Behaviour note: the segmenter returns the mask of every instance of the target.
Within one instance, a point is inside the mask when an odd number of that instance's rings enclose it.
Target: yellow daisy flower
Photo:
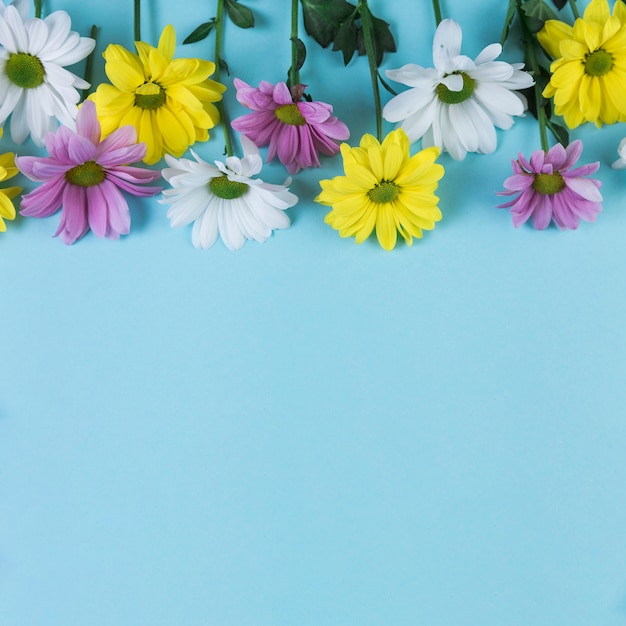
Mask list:
[[[552,75],[549,83],[542,94],[546,97],[554,97],[555,112],[563,117],[568,128],[574,128],[587,121],[594,122],[598,127],[605,123],[609,124],[626,120],[626,6],[622,0],[616,0],[612,15],[607,0],[592,0],[585,10],[583,17],[576,20],[573,27],[557,20],[548,20],[537,36],[544,49],[555,59],[550,68]]]
[[[112,84],[101,84],[89,98],[95,102],[104,137],[122,126],[131,125],[137,130],[138,141],[146,144],[147,150],[144,161],[149,164],[155,163],[166,153],[178,157],[197,141],[205,141],[209,138],[208,129],[213,127],[219,122],[219,112],[213,103],[220,100],[226,86],[208,78],[215,70],[215,63],[195,58],[173,58],[176,44],[176,36],[173,26],[167,25],[161,34],[157,48],[143,42],[135,42],[137,55],[116,44],[110,44],[103,54],[106,62],[105,71]]]
[[[6,226],[4,220],[13,220],[16,215],[15,208],[11,200],[17,196],[21,192],[21,188],[17,187],[11,187],[7,188],[0,188],[0,232],[6,232]],[[18,173],[18,169],[16,168],[14,159],[15,155],[11,153],[0,154],[0,183],[14,176]],[[2,137],[2,128],[0,128],[0,137]]]
[[[361,243],[370,236],[374,228],[380,245],[387,250],[392,250],[396,244],[398,231],[410,246],[413,237],[422,238],[422,230],[432,230],[442,216],[437,204],[439,199],[434,193],[444,173],[444,168],[435,162],[439,154],[439,147],[427,147],[411,157],[409,153],[409,139],[401,128],[388,134],[382,144],[372,135],[366,134],[362,137],[359,148],[353,148],[344,142],[341,146],[345,175],[320,181],[322,192],[314,199],[321,204],[332,206],[332,210],[326,216],[325,221],[339,232],[342,237],[355,236],[356,243]]]

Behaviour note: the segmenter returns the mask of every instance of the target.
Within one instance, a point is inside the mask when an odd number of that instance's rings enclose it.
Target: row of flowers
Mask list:
[[[234,156],[229,140],[227,158],[208,163],[189,148],[209,139],[209,130],[226,119],[221,110],[224,87],[219,80],[219,64],[196,58],[175,58],[176,38],[172,25],[164,28],[156,47],[136,40],[136,53],[112,43],[103,54],[108,80],[82,101],[78,89],[88,89],[89,83],[64,68],[87,58],[96,42],[71,30],[70,16],[62,10],[30,19],[28,0],[14,0],[8,7],[0,1],[0,126],[8,121],[13,141],[20,144],[30,137],[36,146],[45,146],[47,157],[0,155],[0,183],[20,173],[40,185],[21,197],[20,215],[43,218],[62,211],[56,235],[70,245],[91,230],[96,236],[115,239],[130,232],[130,210],[124,194],[145,197],[161,194],[172,228],[192,224],[193,246],[209,249],[219,236],[230,250],[241,248],[250,239],[261,242],[291,223],[286,213],[299,199],[288,189],[290,178],[281,185],[265,183],[259,176],[263,165],[259,147],[267,147],[267,160],[278,159],[291,175],[320,164],[320,156],[342,155],[344,175],[320,181],[321,191],[315,200],[332,208],[324,219],[344,237],[354,237],[358,244],[375,232],[381,247],[391,251],[400,235],[409,245],[442,218],[435,192],[445,170],[437,160],[442,150],[458,161],[470,153],[492,153],[497,147],[496,129],[508,129],[529,108],[524,89],[553,100],[554,110],[570,129],[588,121],[598,125],[626,120],[626,4],[617,0],[611,14],[607,0],[593,0],[571,26],[559,20],[547,20],[535,38],[553,59],[549,79],[541,95],[537,88],[538,69],[501,61],[502,44],[487,45],[474,60],[461,54],[461,27],[451,19],[440,20],[433,40],[433,68],[412,64],[386,72],[386,77],[409,88],[389,99],[381,115],[398,126],[385,137],[365,134],[356,148],[347,144],[350,132],[328,104],[311,100],[298,80],[274,83],[261,81],[256,88],[235,77],[236,99],[251,111],[230,123],[240,135],[243,157]],[[594,221],[601,208],[600,181],[589,177],[599,169],[599,163],[576,166],[582,152],[581,140],[547,146],[543,113],[539,110],[542,147],[527,159],[520,153],[501,194],[512,198],[500,206],[510,208],[515,227],[530,220],[538,230],[553,222],[560,229],[577,229],[581,220]],[[14,200],[22,193],[18,186],[0,188],[0,232],[16,215]],[[140,161],[153,166],[163,159],[168,166],[160,170],[135,165]],[[358,7],[367,25],[367,2],[360,0]],[[411,144],[420,141],[422,148],[411,156]],[[613,166],[626,168],[626,153]],[[169,188],[154,185],[162,176]]]

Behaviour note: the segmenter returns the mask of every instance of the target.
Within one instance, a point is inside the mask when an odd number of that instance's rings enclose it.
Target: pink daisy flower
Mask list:
[[[594,178],[585,178],[599,169],[599,162],[573,168],[582,153],[583,147],[582,141],[575,140],[565,148],[559,143],[553,146],[547,153],[542,150],[535,151],[528,162],[520,152],[517,160],[512,161],[514,173],[504,181],[505,190],[496,194],[517,197],[497,208],[510,208],[514,226],[519,227],[532,217],[533,226],[537,229],[544,229],[553,221],[560,230],[577,229],[581,219],[592,223],[601,209],[602,197],[599,190],[602,183]]]
[[[61,220],[54,236],[60,235],[63,243],[72,244],[90,229],[99,237],[116,239],[130,231],[130,211],[122,190],[136,196],[149,197],[161,191],[160,187],[141,186],[159,179],[160,172],[127,165],[142,160],[146,152],[145,144],[136,142],[136,132],[133,126],[122,127],[100,142],[101,131],[94,103],[86,100],[79,110],[76,120],[76,133],[63,125],[54,133],[48,132],[45,138],[45,145],[50,156],[44,158],[27,156],[15,158],[18,168],[31,180],[44,183],[22,198],[20,215],[46,218],[61,208]]]
[[[331,157],[339,152],[339,142],[348,139],[349,133],[347,126],[332,114],[333,109],[331,105],[321,102],[301,101],[302,95],[306,86],[299,85],[290,92],[285,82],[280,82],[275,85],[266,81],[261,81],[258,88],[254,88],[236,77],[233,82],[237,90],[236,97],[241,104],[253,111],[234,120],[231,125],[234,129],[248,137],[259,147],[269,145],[267,159],[269,163],[276,155],[292,175],[305,167],[320,166],[318,152]]]

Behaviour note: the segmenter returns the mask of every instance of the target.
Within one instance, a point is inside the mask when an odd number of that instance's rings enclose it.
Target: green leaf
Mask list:
[[[330,45],[335,39],[338,31],[343,23],[350,18],[354,18],[356,11],[356,7],[344,0],[301,0],[305,30],[315,41],[323,47]]]
[[[527,22],[528,26],[532,32],[537,32],[542,29],[546,20],[558,19],[557,15],[554,12],[544,0],[527,0],[522,6],[522,10],[528,19]]]
[[[229,68],[225,60],[221,58],[220,57],[218,61],[220,69],[220,70],[225,71],[227,75],[231,75],[230,74]]]
[[[216,26],[215,18],[212,18],[211,21],[202,24],[197,27],[183,42],[183,44],[188,44],[197,42],[202,40],[206,38]]]
[[[304,42],[300,39],[296,37],[295,43],[297,54],[297,61],[295,70],[298,71],[301,69],[304,64],[306,57],[306,48]],[[293,41],[295,39],[290,39]]]
[[[504,45],[508,37],[510,27],[512,23],[516,13],[517,4],[517,0],[509,0],[509,3],[500,39],[500,44]]]
[[[396,52],[396,46],[395,41],[392,35],[387,22],[372,15],[371,14],[373,27],[373,41],[375,50],[376,64],[378,67],[382,63],[384,52]]]
[[[254,27],[254,16],[251,10],[247,7],[241,4],[236,0],[225,0],[225,6],[229,16],[233,23],[240,28],[245,29]]]
[[[567,129],[561,125],[556,123],[551,120],[547,120],[546,124],[548,128],[551,132],[557,141],[561,143],[565,148],[569,143],[569,133]]]
[[[567,4],[568,0],[552,0],[553,3],[557,9],[558,10],[559,10],[563,9],[566,4]]]
[[[343,22],[337,31],[335,38],[334,37],[333,51],[341,51],[343,55],[344,65],[348,65],[358,47],[358,30],[353,20],[351,19]]]

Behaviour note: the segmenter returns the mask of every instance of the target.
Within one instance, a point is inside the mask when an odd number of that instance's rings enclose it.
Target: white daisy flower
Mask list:
[[[435,68],[424,68],[415,64],[408,64],[396,70],[387,70],[386,76],[411,88],[392,98],[384,107],[383,117],[390,122],[398,122],[413,143],[421,138],[423,147],[437,146],[457,160],[463,159],[468,152],[491,153],[497,148],[496,128],[507,129],[513,125],[513,116],[523,114],[527,106],[526,97],[513,91],[533,86],[534,82],[530,74],[522,70],[523,64],[511,64],[494,60],[502,53],[502,45],[495,43],[484,48],[474,60],[461,54],[462,29],[454,20],[444,19],[437,28],[433,43],[433,59]]]
[[[167,154],[164,158],[170,167],[162,169],[162,175],[173,188],[164,190],[160,202],[171,205],[167,213],[171,227],[178,228],[193,222],[192,243],[197,248],[211,248],[219,235],[228,249],[239,250],[249,238],[262,243],[271,236],[272,230],[288,228],[291,222],[284,211],[296,204],[298,198],[288,190],[289,179],[282,185],[273,185],[251,178],[262,170],[262,159],[258,149],[246,136],[240,136],[245,155],[242,159],[232,156],[227,158],[225,163],[216,160],[214,165],[204,161],[191,151],[195,161],[183,158],[177,159]]]
[[[618,148],[618,153],[619,157],[616,161],[612,163],[612,168],[621,170],[626,169],[626,137],[620,141]]]
[[[21,0],[0,9],[0,126],[11,116],[10,127],[12,139],[17,143],[23,142],[30,134],[36,145],[42,146],[46,132],[54,129],[58,121],[73,129],[80,95],[77,89],[87,88],[90,84],[63,68],[83,60],[96,47],[93,38],[83,37],[71,30],[70,16],[64,11],[55,11],[43,19],[35,18],[27,19],[25,3]]]

